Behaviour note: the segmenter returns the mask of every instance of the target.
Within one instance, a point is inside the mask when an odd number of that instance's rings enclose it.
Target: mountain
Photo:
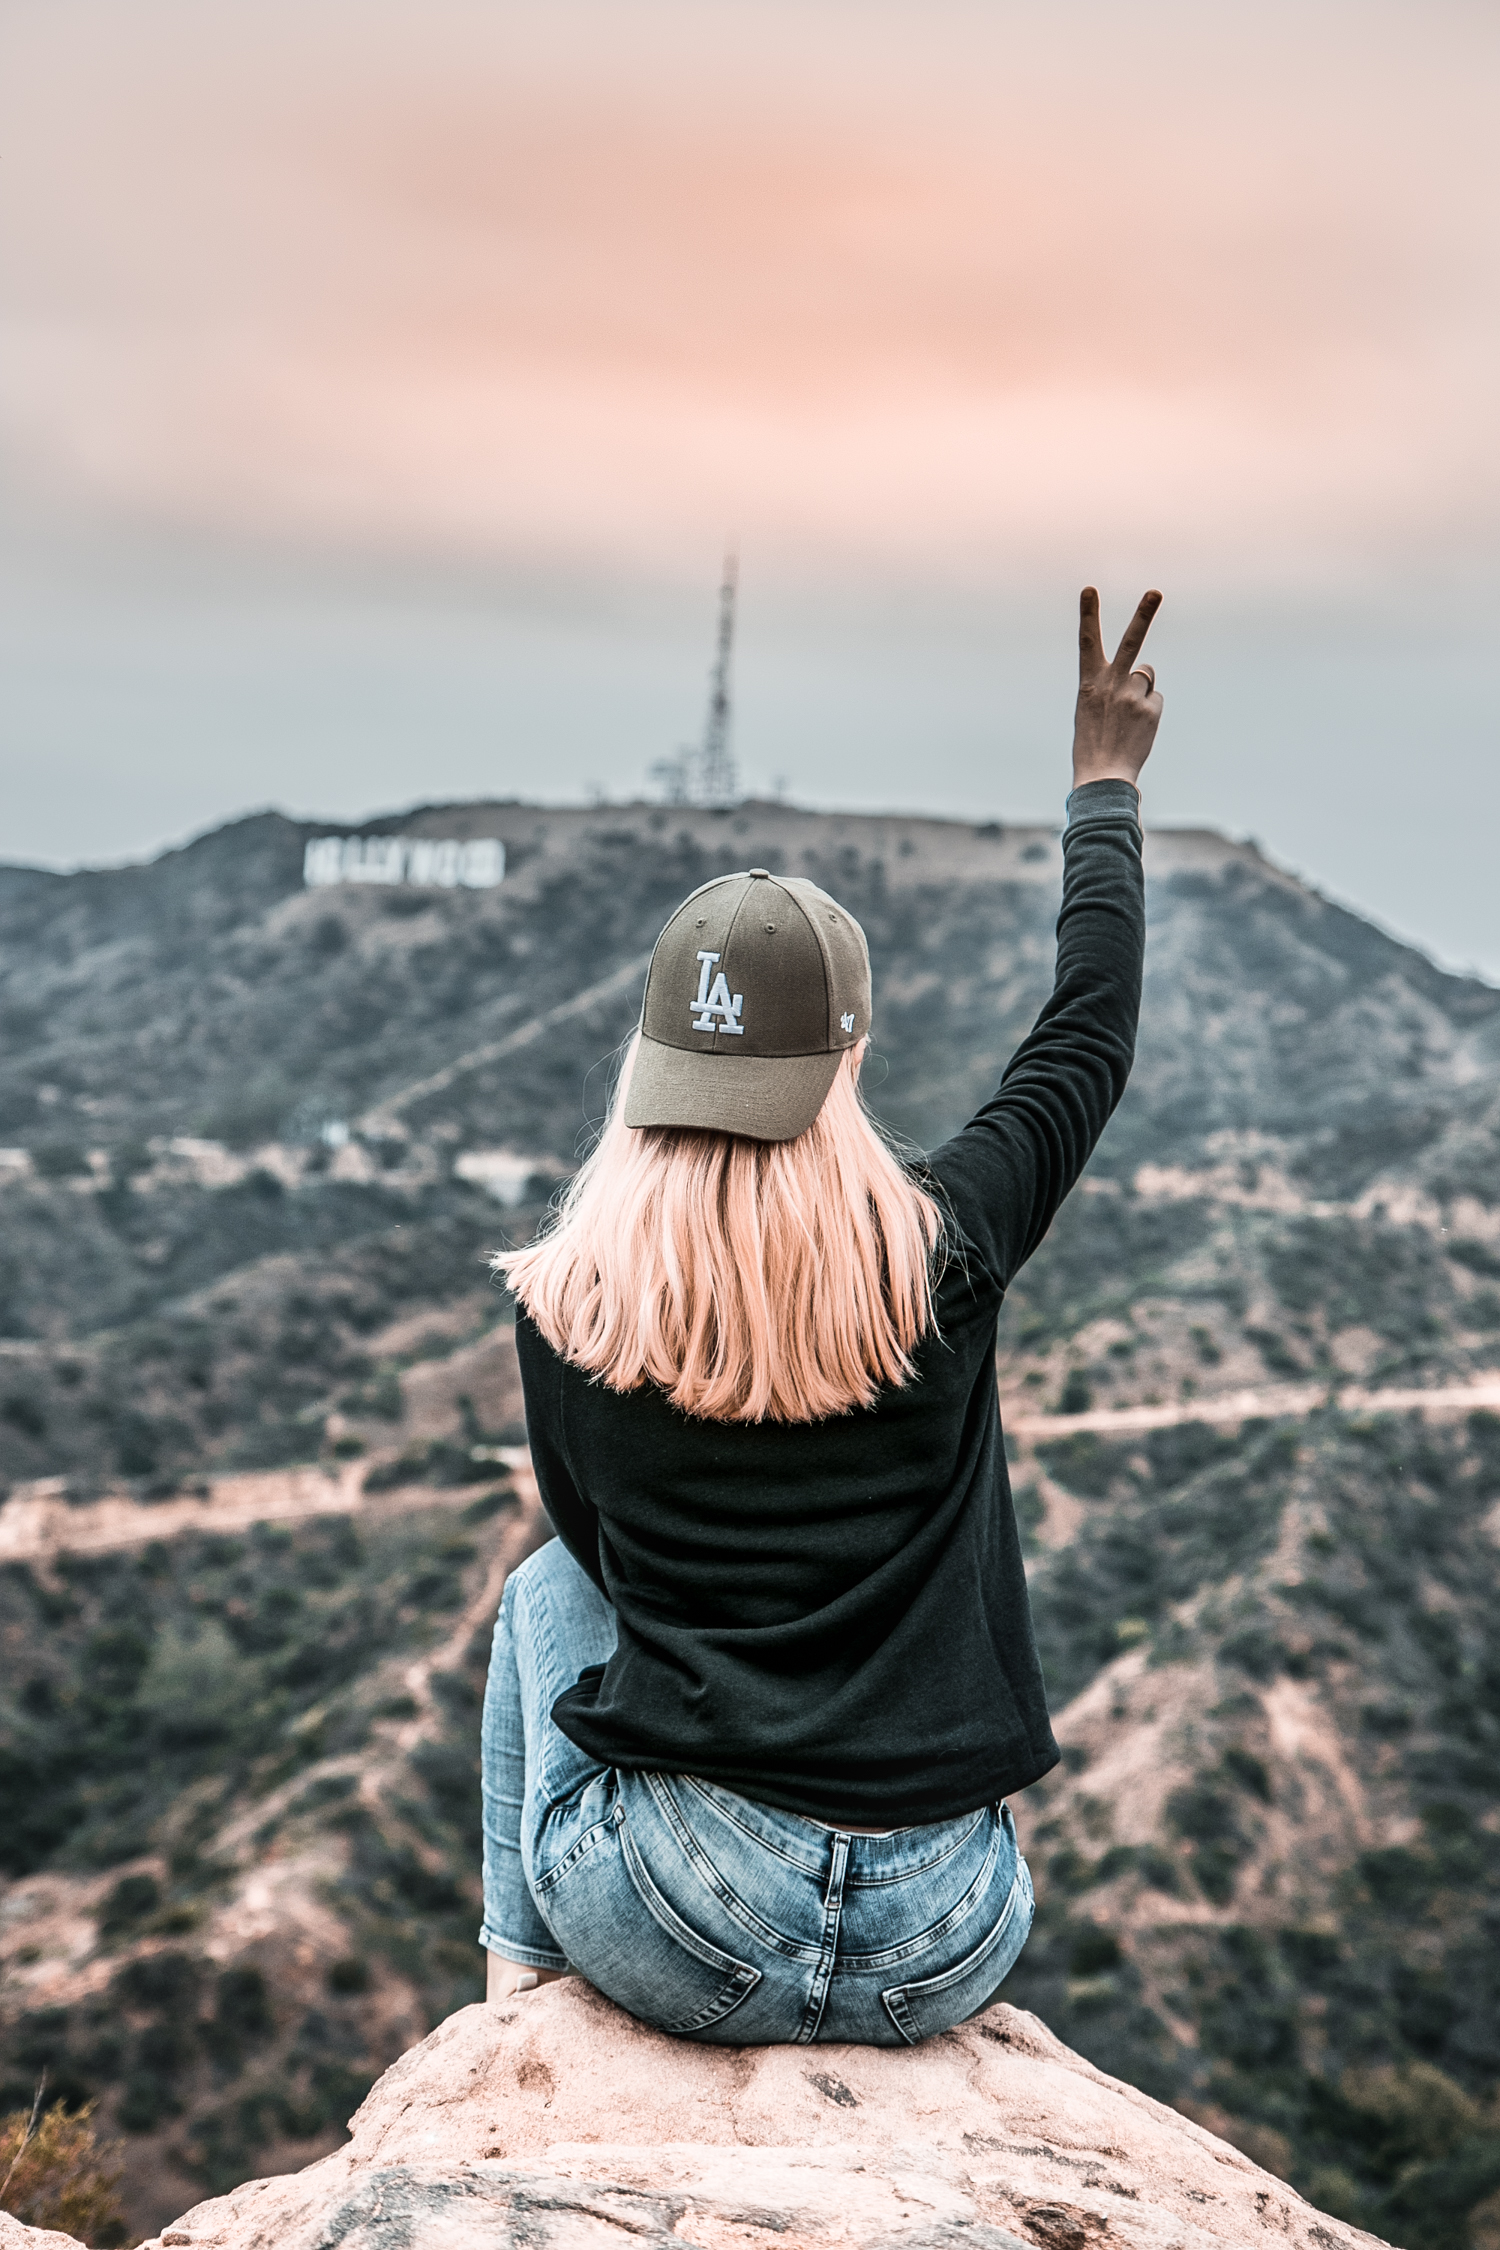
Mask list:
[[[692,886],[746,863],[814,876],[861,917],[876,973],[872,1106],[919,1146],[944,1138],[986,1093],[1048,990],[1061,854],[1051,830],[739,808],[435,806],[358,831],[361,838],[501,839],[506,877],[490,889],[302,882],[311,825],[258,815],[143,866],[65,876],[0,868],[0,1570],[1,2108],[29,2102],[38,2071],[126,2135],[128,2207],[139,2225],[255,2171],[307,2162],[392,2054],[476,1989],[474,1717],[498,1575],[542,1531],[527,1471],[507,1307],[485,1258],[528,1231],[589,1142],[661,922]],[[1500,1695],[1500,991],[1450,974],[1221,836],[1166,831],[1148,838],[1150,944],[1140,1058],[1121,1112],[1002,1316],[999,1376],[1064,1767],[1017,1806],[1043,1906],[1009,1993],[1083,2053],[1229,2135],[1329,2209],[1420,2250],[1491,2241],[1500,2217]]]

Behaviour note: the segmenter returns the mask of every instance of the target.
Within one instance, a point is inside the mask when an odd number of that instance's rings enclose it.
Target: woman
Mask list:
[[[1056,1764],[1008,1486],[994,1371],[997,1314],[1008,1283],[1042,1238],[1123,1091],[1133,1055],[1143,944],[1138,778],[1162,710],[1150,667],[1133,668],[1160,596],[1147,594],[1111,663],[1092,588],[1081,597],[1080,678],[1054,993],[990,1102],[922,1167],[899,1164],[861,1109],[856,1083],[871,1021],[868,958],[859,925],[812,883],[755,869],[705,885],[671,919],[652,957],[640,1031],[600,1143],[537,1244],[496,1261],[513,1288],[532,1458],[556,1538],[510,1576],[499,1613],[484,1714],[485,1922],[491,2000],[574,1970],[648,2024],[697,2041],[914,2043],[979,2011],[994,1997],[1030,1931],[1032,1888],[1005,1799]]]

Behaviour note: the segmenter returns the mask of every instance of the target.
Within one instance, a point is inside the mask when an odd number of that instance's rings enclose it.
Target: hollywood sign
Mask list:
[[[460,840],[413,837],[361,837],[333,835],[309,839],[304,854],[304,882],[309,888],[344,883],[407,884],[442,887],[490,888],[501,883],[505,869],[504,842],[492,837]]]

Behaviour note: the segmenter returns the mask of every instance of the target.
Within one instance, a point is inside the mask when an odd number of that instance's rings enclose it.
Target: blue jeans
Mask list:
[[[863,1837],[764,1805],[691,1775],[622,1771],[596,1763],[554,1725],[550,1706],[587,1665],[606,1662],[616,1645],[615,1611],[556,1539],[510,1574],[497,1619],[483,1717],[485,1948],[536,1969],[574,1969],[636,2018],[682,2038],[725,2044],[848,2042],[887,2046],[912,2045],[982,2010],[996,1995],[1031,1930],[1034,1894],[1007,1805],[992,1805],[941,1823]]]

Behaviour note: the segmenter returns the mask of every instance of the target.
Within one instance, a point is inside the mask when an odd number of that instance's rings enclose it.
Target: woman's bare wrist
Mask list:
[[[1107,781],[1123,781],[1140,793],[1139,771],[1133,773],[1120,766],[1109,766],[1101,770],[1081,770],[1075,765],[1072,786],[1076,789],[1092,783]]]

